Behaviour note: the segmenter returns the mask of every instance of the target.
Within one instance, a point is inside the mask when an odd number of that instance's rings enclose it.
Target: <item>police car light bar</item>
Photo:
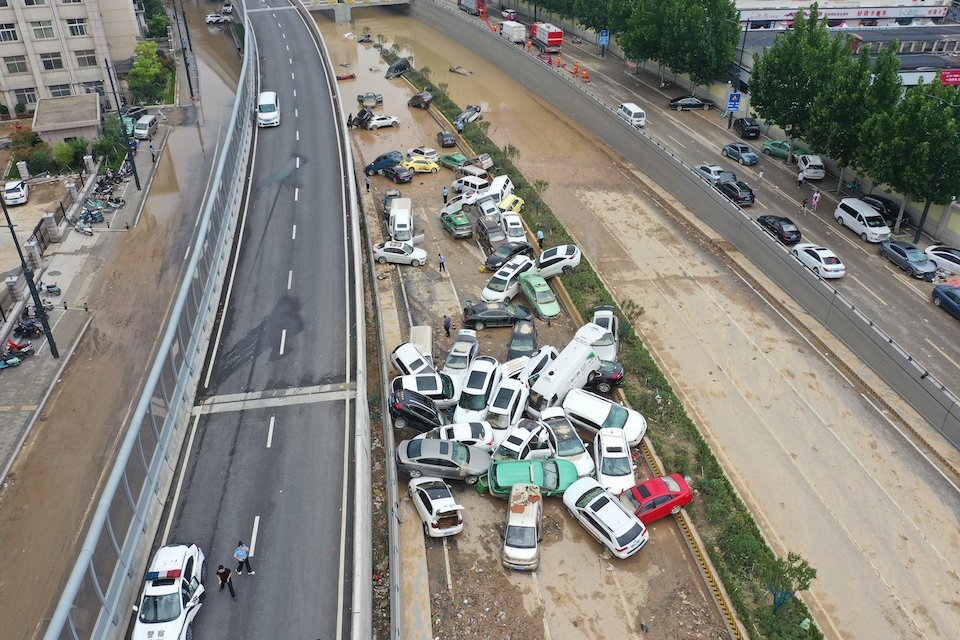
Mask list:
[[[146,576],[146,580],[151,581],[161,579],[170,579],[179,578],[182,573],[182,569],[172,569],[174,570],[148,572]]]

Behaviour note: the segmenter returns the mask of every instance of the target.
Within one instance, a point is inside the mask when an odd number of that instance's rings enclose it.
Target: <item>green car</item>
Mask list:
[[[457,153],[445,154],[440,156],[438,161],[440,165],[453,170],[465,165],[468,159],[463,154]]]
[[[789,156],[798,155],[809,153],[809,151],[800,145],[796,144],[791,144],[790,140],[768,140],[763,142],[762,149],[763,154],[785,159]]]
[[[528,271],[520,276],[520,289],[530,303],[538,317],[543,320],[550,320],[560,316],[561,310],[556,297],[544,278],[533,272]]]
[[[461,210],[441,214],[441,223],[444,229],[454,238],[470,238],[473,234],[473,226],[468,216]]]
[[[121,118],[122,124],[126,131],[126,135],[129,137],[133,137],[136,120],[135,118],[125,116]]]
[[[544,459],[521,460],[510,460],[494,461],[488,471],[487,485],[491,494],[504,499],[509,498],[512,487],[516,484],[533,484],[540,487],[542,496],[559,496],[578,479],[578,472],[575,464],[569,460],[559,459]]]

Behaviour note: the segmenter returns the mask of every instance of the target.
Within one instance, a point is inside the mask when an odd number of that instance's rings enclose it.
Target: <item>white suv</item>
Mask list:
[[[549,248],[543,251],[538,257],[535,266],[539,275],[546,279],[562,273],[566,274],[571,273],[578,267],[581,261],[581,252],[575,244],[567,244]]]
[[[460,423],[486,420],[488,409],[488,402],[494,389],[499,384],[501,377],[500,365],[496,359],[488,356],[479,356],[473,362],[467,374],[466,382],[461,392],[454,414],[454,422]]]
[[[603,428],[596,434],[594,442],[594,453],[596,460],[597,479],[604,488],[617,496],[636,485],[634,470],[637,466],[633,464],[629,447],[622,429]]]
[[[527,419],[523,419],[507,433],[505,438],[494,451],[492,458],[494,461],[507,460],[525,460],[537,458],[551,458],[556,456],[556,447],[553,439],[553,435],[546,426],[538,421]]]
[[[512,487],[507,511],[505,527],[503,533],[503,541],[501,560],[504,567],[516,570],[536,570],[539,564],[539,552],[538,543],[541,537],[542,501],[540,489],[537,485],[517,484]]]
[[[630,446],[635,446],[640,443],[645,435],[647,427],[646,420],[640,413],[598,395],[579,389],[573,389],[565,397],[562,404],[563,409],[566,415],[574,424],[587,429],[595,433],[604,428],[613,428],[622,429]]]
[[[527,403],[528,390],[525,384],[513,378],[504,377],[492,394],[488,407],[488,411],[486,419],[494,430],[494,438],[498,444],[503,439],[511,428],[521,420]]]
[[[563,495],[563,501],[566,507],[587,531],[608,548],[611,553],[618,558],[625,559],[639,551],[649,541],[649,533],[641,521],[593,478],[581,478],[566,489]]]
[[[486,302],[507,302],[518,293],[520,275],[533,268],[534,263],[529,257],[522,255],[516,255],[500,267],[490,279],[481,294],[481,299]]]

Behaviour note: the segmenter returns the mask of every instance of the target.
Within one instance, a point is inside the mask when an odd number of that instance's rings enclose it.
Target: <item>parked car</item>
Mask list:
[[[595,436],[593,452],[594,454],[598,481],[605,489],[618,496],[622,493],[631,489],[636,483],[634,471],[636,467],[632,460],[630,447],[627,443],[623,430],[612,428],[601,428]]]
[[[419,146],[408,150],[406,154],[406,159],[423,158],[430,161],[437,162],[439,161],[439,154],[434,148],[423,146]]]
[[[406,242],[388,241],[374,245],[373,256],[377,262],[383,264],[387,263],[411,265],[412,266],[420,266],[426,263],[428,257],[426,251]]]
[[[546,280],[535,272],[534,269],[519,276],[519,288],[530,304],[535,314],[542,320],[549,321],[561,316],[561,309],[556,297]]]
[[[464,508],[456,502],[450,486],[440,478],[430,477],[411,478],[408,487],[408,493],[414,506],[422,521],[424,533],[428,537],[439,538],[458,534],[463,531],[464,522],[462,513]]]
[[[592,376],[583,388],[589,391],[594,391],[605,394],[611,392],[613,388],[620,386],[624,379],[625,373],[623,365],[618,362],[602,360],[600,369]]]
[[[503,542],[501,552],[501,562],[505,568],[517,570],[535,570],[539,564],[539,552],[538,543],[542,538],[541,527],[543,501],[539,487],[529,484],[517,484],[512,487],[506,512],[506,520],[502,534]]]
[[[792,253],[806,266],[823,278],[839,278],[845,275],[845,266],[839,258],[829,249],[810,243],[799,243],[794,246]]]
[[[526,307],[499,302],[484,302],[477,304],[468,301],[463,311],[463,318],[462,322],[464,326],[481,330],[487,327],[499,327],[512,326],[517,322],[523,320],[530,320],[532,316],[531,312]]]
[[[714,104],[711,100],[703,99],[693,96],[689,96],[687,97],[683,97],[675,98],[669,101],[669,107],[678,111],[697,109],[708,110],[714,108]]]
[[[418,374],[398,376],[392,380],[391,386],[394,391],[408,390],[416,392],[433,400],[437,407],[442,409],[452,406],[457,403],[456,391],[451,378],[447,375],[440,373],[422,373]]]
[[[4,203],[9,206],[25,204],[29,201],[29,186],[25,180],[7,181],[4,186],[3,198]]]
[[[399,59],[390,65],[385,73],[385,79],[393,79],[400,76],[411,68],[409,60],[405,57]]]
[[[417,108],[428,109],[433,100],[432,94],[428,91],[422,91],[412,96],[408,101],[408,106]]]
[[[524,199],[516,195],[511,193],[502,198],[498,206],[501,211],[511,211],[516,213],[520,213],[525,203]]]
[[[938,266],[914,245],[907,242],[895,240],[884,240],[880,246],[879,253],[881,257],[890,261],[902,269],[910,276],[932,282]]]
[[[525,460],[493,460],[488,471],[488,489],[491,495],[504,499],[508,498],[513,487],[518,484],[532,484],[538,487],[542,495],[546,497],[562,495],[565,490],[578,480],[578,474],[575,465],[567,460],[538,458]]]
[[[520,357],[533,355],[537,350],[537,332],[535,324],[532,321],[526,320],[514,324],[508,349],[507,359],[510,360]]]
[[[737,204],[742,207],[752,206],[755,200],[754,192],[746,183],[740,180],[721,182],[716,187],[718,190]]]
[[[402,375],[414,375],[435,373],[434,367],[430,364],[430,360],[421,351],[418,347],[411,342],[405,342],[396,347],[391,354],[391,361],[397,371]]]
[[[504,8],[501,13],[503,19],[509,21],[515,21],[517,18],[517,10],[514,9]]]
[[[652,478],[641,483],[620,495],[620,502],[647,526],[651,523],[670,514],[677,514],[685,506],[692,502],[693,494],[686,480],[677,473],[666,476]]]
[[[934,263],[937,268],[953,274],[960,274],[960,249],[954,248],[944,245],[933,245],[924,250],[927,257]]]
[[[649,534],[643,523],[609,492],[604,489],[596,479],[587,477],[576,481],[563,494],[564,505],[584,528],[617,558],[625,559],[638,552],[649,541]]]
[[[484,266],[487,271],[495,271],[508,261],[514,257],[520,255],[526,256],[532,258],[534,251],[532,245],[525,241],[513,241],[502,245],[486,258]]]
[[[382,174],[384,169],[398,165],[403,159],[402,154],[398,151],[390,151],[379,156],[364,168],[364,175],[371,176],[375,174]]]
[[[402,184],[411,182],[415,174],[414,170],[402,164],[398,164],[382,170],[382,175],[391,180],[396,184]]]
[[[505,436],[508,431],[521,420],[527,403],[528,389],[525,384],[514,378],[503,377],[490,396],[486,415],[486,419],[495,433]]]
[[[950,313],[956,318],[960,319],[960,287],[946,284],[942,284],[934,287],[932,295],[932,301],[935,305],[944,309]]]
[[[468,371],[473,361],[479,354],[479,344],[475,331],[471,329],[459,329],[456,340],[449,351],[440,373],[449,376],[455,387],[455,395],[458,399]]]
[[[482,248],[489,254],[495,252],[507,242],[506,234],[504,232],[497,219],[492,216],[480,216],[476,222],[477,236]]]
[[[138,640],[142,638],[187,638],[192,636],[191,624],[202,606],[206,595],[203,583],[206,574],[205,555],[197,545],[174,544],[158,549],[148,567],[139,601],[133,608],[137,615],[131,637]]]
[[[790,158],[792,160],[795,154],[804,151],[797,146],[793,144],[788,140],[765,140],[762,145],[762,152],[767,155],[784,159]]]
[[[571,462],[576,466],[579,478],[590,476],[594,473],[595,465],[594,461],[573,425],[566,416],[561,407],[553,407],[542,410],[540,420],[552,433],[556,449],[556,457]]]
[[[848,227],[858,235],[866,242],[880,243],[890,238],[891,232],[883,218],[877,211],[859,199],[853,198],[842,198],[833,214],[839,225]]]
[[[389,218],[389,214],[393,200],[402,197],[402,194],[400,190],[391,188],[385,192],[382,202],[382,212],[385,218]]]
[[[388,409],[395,429],[400,430],[409,428],[421,433],[428,431],[450,423],[445,414],[439,410],[435,403],[428,396],[409,390],[399,390],[391,393],[388,399]]]
[[[403,161],[401,165],[417,173],[437,173],[439,170],[439,164],[436,162],[423,157],[412,157]]]
[[[647,428],[646,420],[639,412],[621,405],[603,397],[580,389],[572,389],[565,397],[562,404],[565,414],[574,424],[595,433],[602,428],[618,428],[624,431],[630,446],[635,446],[640,443],[645,435]]]
[[[502,212],[500,223],[509,241],[514,242],[520,242],[525,241],[526,233],[519,214],[511,212]]]
[[[492,450],[494,443],[493,429],[487,421],[476,421],[474,422],[449,424],[432,429],[416,436],[415,439],[435,439],[456,441],[462,444],[478,448],[488,452]]]
[[[900,211],[900,205],[889,198],[876,194],[862,195],[860,199],[878,211],[884,219],[888,227],[892,229],[895,225]],[[905,211],[903,219],[908,222],[910,221],[909,215]]]
[[[451,479],[462,479],[469,485],[475,484],[479,478],[488,471],[491,461],[490,456],[487,452],[452,441],[432,439],[403,440],[398,447],[397,456],[397,470],[408,473],[411,478],[426,476]]]
[[[386,127],[399,127],[399,120],[396,116],[380,115],[375,115],[365,123],[365,128],[369,130],[375,130]]]
[[[468,164],[473,165],[485,170],[493,169],[494,163],[490,155],[486,153],[482,153],[468,160]]]
[[[561,273],[570,274],[579,266],[582,257],[581,252],[575,244],[566,244],[545,249],[536,259],[535,266],[537,273],[544,278],[549,278]]]
[[[454,212],[441,214],[441,224],[444,230],[454,238],[470,238],[473,234],[473,227],[467,214],[461,210]]]
[[[525,255],[516,255],[500,267],[489,279],[481,293],[481,299],[487,302],[507,302],[517,294],[520,288],[520,279],[522,275],[533,268],[533,261]]]
[[[445,130],[438,132],[436,137],[438,145],[442,148],[457,147],[456,137],[452,132]],[[464,165],[466,162],[466,157],[464,157]]]
[[[801,237],[801,233],[792,220],[786,217],[774,215],[762,215],[757,218],[758,224],[766,231],[776,239],[782,243],[787,245],[794,244],[800,241]]]
[[[757,138],[760,136],[761,128],[757,120],[751,117],[746,117],[744,118],[738,118],[734,120],[733,127],[741,137],[746,139]]]
[[[209,25],[219,24],[223,24],[231,22],[231,18],[222,14],[218,13],[208,13],[205,18],[205,23]]]
[[[488,356],[478,356],[472,363],[467,373],[465,383],[461,391],[459,400],[453,414],[454,422],[467,422],[485,420],[488,412],[488,403],[492,393],[499,383],[501,378],[500,366],[496,359]]]
[[[697,175],[712,184],[716,185],[722,182],[733,181],[737,180],[736,174],[725,170],[718,165],[699,164],[695,166],[694,170]]]
[[[733,159],[743,165],[755,165],[759,162],[759,158],[752,148],[745,144],[741,143],[731,143],[724,146],[721,152],[723,156]]]
[[[619,339],[619,320],[612,306],[603,305],[595,307],[591,322],[604,329],[605,333],[602,338],[591,343],[598,357],[602,360],[615,361],[618,355]]]
[[[375,92],[367,92],[362,94],[357,94],[357,99],[358,103],[367,108],[374,106],[383,104],[383,95]]]
[[[454,170],[466,164],[468,159],[462,153],[454,153],[452,154],[444,154],[440,156],[438,163],[443,166],[449,169]]]

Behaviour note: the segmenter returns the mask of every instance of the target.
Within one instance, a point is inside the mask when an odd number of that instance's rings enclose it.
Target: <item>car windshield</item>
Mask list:
[[[783,224],[782,226],[782,230],[787,233],[792,233],[798,231],[797,227],[795,225],[791,224]]]
[[[499,277],[494,277],[490,279],[487,285],[487,288],[493,291],[497,292],[501,292],[505,291],[507,280]]]
[[[451,352],[448,356],[445,362],[445,367],[452,369],[466,369],[469,365],[469,359],[465,353],[455,353]]]
[[[635,541],[642,535],[643,525],[638,522],[624,534],[617,537],[618,546],[624,547]]]
[[[527,527],[507,525],[505,535],[505,545],[512,548],[527,549],[536,548],[537,542],[536,527]]]
[[[276,105],[270,103],[260,104],[260,113],[273,113],[277,111]]]
[[[492,255],[497,258],[504,260],[508,258],[513,255],[515,247],[508,245],[504,245],[496,250]]]
[[[623,428],[629,416],[629,415],[626,409],[616,404],[610,404],[610,413],[604,421],[602,425],[603,428]]]
[[[584,508],[588,504],[596,497],[604,492],[603,488],[599,486],[595,486],[587,491],[576,501],[575,505],[579,508]]]
[[[563,419],[559,419],[560,425],[556,424],[552,421],[548,422],[557,438],[557,445],[558,455],[563,456],[573,456],[578,455],[584,452],[585,448],[582,442],[573,431],[572,427]]]
[[[458,442],[451,441],[449,444],[451,445],[451,459],[461,465],[468,463],[470,458],[469,449],[464,445]]]
[[[525,232],[522,226],[514,226],[510,225],[507,230],[507,236],[514,238],[525,238]]]
[[[498,241],[503,240],[507,237],[499,226],[487,227],[487,233],[489,241]]]
[[[139,609],[139,621],[145,623],[161,623],[170,621],[175,619],[180,615],[181,607],[179,594],[175,592],[173,593],[158,595],[148,595],[144,597]]]
[[[628,509],[631,513],[635,513],[641,506],[641,504],[634,494],[632,490],[626,490],[619,497],[621,504]]]
[[[496,429],[506,429],[510,427],[511,419],[510,421],[511,415],[507,414],[489,413],[487,419],[492,427]],[[501,457],[516,459],[516,453],[503,449],[500,453],[508,453],[511,455],[504,455]]]
[[[662,480],[668,491],[672,493],[680,493],[680,486],[678,482],[673,478],[669,476],[663,476]]]
[[[555,302],[556,298],[550,289],[542,290],[543,289],[536,291],[536,298],[537,302],[542,304]]]
[[[624,476],[632,473],[630,458],[626,457],[613,458],[609,457],[604,457],[601,466],[601,474],[609,476]]]
[[[866,216],[865,219],[866,224],[868,227],[875,228],[885,227],[886,223],[881,216],[877,215],[878,216]]]
[[[542,463],[543,479],[542,486],[549,490],[554,490],[558,489],[559,483],[559,473],[557,465],[555,461],[545,461]]]
[[[483,410],[486,405],[486,394],[475,394],[464,391],[461,394],[459,402],[460,407],[467,410],[479,411]]]
[[[6,193],[13,194],[19,194],[22,190],[22,183],[19,183],[5,189]]]
[[[909,263],[910,262],[920,264],[927,262],[926,256],[917,249],[905,249]]]
[[[842,263],[837,257],[833,256],[823,256],[823,263],[827,265],[837,265]]]
[[[614,338],[611,332],[606,332],[602,337],[597,340],[593,342],[593,346],[610,346],[614,344]]]

